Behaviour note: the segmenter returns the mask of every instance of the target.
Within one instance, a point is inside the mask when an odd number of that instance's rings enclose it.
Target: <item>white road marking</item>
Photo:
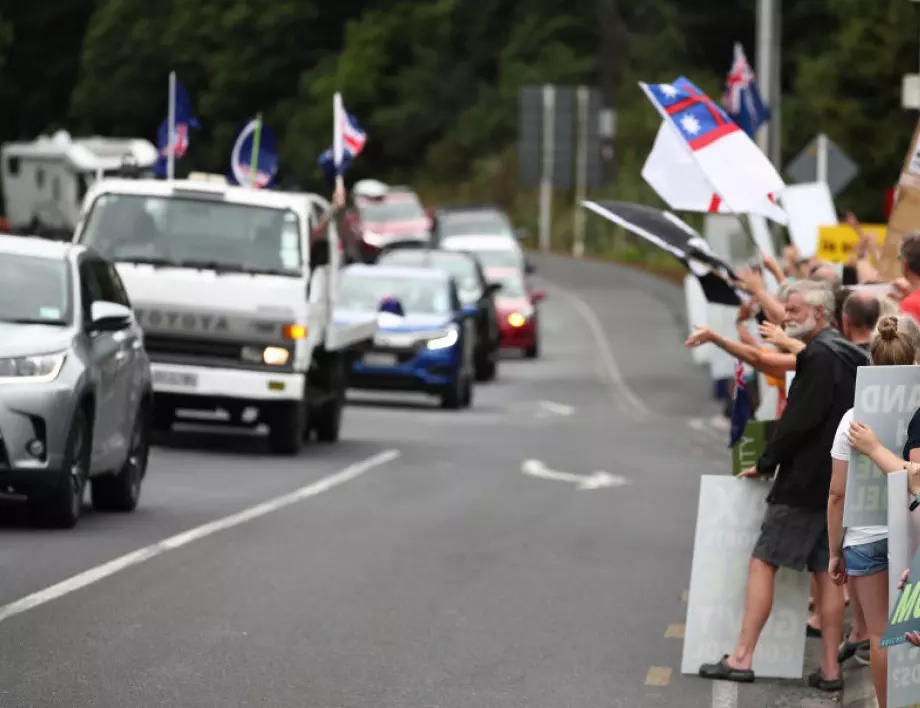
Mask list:
[[[630,404],[639,418],[651,417],[653,413],[635,392],[628,386],[617,363],[604,330],[597,316],[592,309],[582,298],[570,291],[552,283],[548,285],[565,297],[581,316],[590,329],[595,340],[608,377],[621,398]]]
[[[712,685],[712,708],[738,708],[738,684],[734,682],[715,680]]]
[[[356,479],[375,468],[393,461],[401,455],[400,451],[390,449],[351,465],[342,470],[289,493],[256,505],[244,510],[194,528],[127,554],[6,605],[0,607],[0,622],[77,591],[131,567],[139,565],[170,550],[185,546],[193,542],[275,512],[304,500],[317,496]]]
[[[536,460],[525,460],[521,466],[521,472],[527,475],[543,479],[573,483],[581,490],[591,490],[608,487],[621,486],[628,484],[628,480],[620,475],[615,475],[602,471],[597,471],[587,475],[578,475],[549,469],[543,462]]]
[[[575,408],[569,405],[548,401],[540,401],[539,406],[546,412],[560,416],[571,416],[575,412]]]

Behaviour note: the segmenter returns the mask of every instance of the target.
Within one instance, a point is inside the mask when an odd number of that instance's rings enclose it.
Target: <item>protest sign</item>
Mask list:
[[[909,512],[907,474],[903,471],[888,474],[887,483],[888,487],[889,571],[889,605],[892,612],[896,606],[900,593],[897,586],[901,573],[907,568],[918,547],[917,530]],[[907,644],[888,647],[888,704],[886,708],[900,708],[920,703],[920,649]],[[913,570],[910,577],[920,579]]]
[[[920,378],[916,366],[861,366],[857,371],[855,395],[854,420],[869,425],[874,431],[882,445],[899,455],[906,439],[907,426],[913,414],[920,406]],[[887,483],[884,474],[867,458],[854,449],[850,458],[843,520],[845,526],[887,525]]]
[[[910,566],[910,575],[902,590],[898,594],[889,615],[888,625],[880,643],[882,647],[888,648],[906,643],[904,633],[920,631],[920,554],[915,554]],[[899,574],[895,573],[895,578]]]
[[[734,649],[742,620],[750,555],[759,535],[769,486],[765,481],[707,474],[701,478],[701,483],[681,669],[684,674],[697,674],[700,666],[717,660]],[[805,640],[804,626],[808,617],[809,575],[781,568],[777,574],[773,610],[759,641],[754,655],[753,668],[759,677],[800,678],[802,674]]]
[[[879,276],[886,281],[891,281],[900,276],[898,254],[901,242],[907,233],[920,227],[920,122],[918,122],[905,157],[888,223],[885,240],[881,250],[879,265]]]
[[[860,241],[858,233],[849,225],[829,225],[819,227],[818,234],[818,245],[816,257],[820,260],[832,263],[846,264]],[[860,226],[866,234],[874,236],[876,243],[880,246],[884,243],[886,231],[886,225],[874,225],[864,224]]]
[[[763,421],[749,420],[740,439],[732,449],[732,474],[737,475],[745,469],[755,466],[759,457],[772,437],[776,421]]]

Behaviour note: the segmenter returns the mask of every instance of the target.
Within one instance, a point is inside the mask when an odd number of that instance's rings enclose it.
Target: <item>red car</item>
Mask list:
[[[424,242],[429,240],[430,219],[416,194],[408,188],[396,187],[389,187],[385,195],[380,197],[355,196],[354,202],[356,208],[349,216],[351,222],[349,226],[352,232],[358,234],[358,244],[362,260],[370,263],[375,261],[381,249],[393,241],[416,240]]]
[[[537,304],[545,298],[545,291],[530,288],[522,269],[493,268],[486,271],[486,275],[491,281],[500,283],[502,287],[495,295],[495,299],[500,335],[500,348],[522,350],[527,358],[538,358],[540,350],[540,336]]]

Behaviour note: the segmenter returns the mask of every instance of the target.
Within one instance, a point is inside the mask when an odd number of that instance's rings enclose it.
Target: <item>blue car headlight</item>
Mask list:
[[[449,329],[440,335],[427,341],[426,346],[429,350],[443,350],[454,346],[458,342],[459,336],[458,328],[454,327]]]

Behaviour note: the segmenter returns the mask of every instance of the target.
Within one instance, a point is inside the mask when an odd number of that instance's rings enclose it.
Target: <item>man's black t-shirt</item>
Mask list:
[[[826,509],[831,473],[830,452],[838,424],[844,413],[854,405],[856,368],[869,362],[864,350],[848,342],[835,329],[827,328],[814,337],[797,357],[795,377],[788,393],[788,403],[776,426],[774,436],[759,459],[756,469],[763,474],[771,474],[780,467],[767,501],[791,506],[819,509]]]

